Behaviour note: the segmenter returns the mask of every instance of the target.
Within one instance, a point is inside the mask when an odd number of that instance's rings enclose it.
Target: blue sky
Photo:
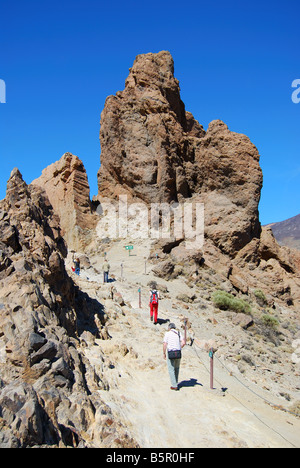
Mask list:
[[[99,121],[106,97],[123,89],[129,68],[138,54],[168,50],[172,53],[175,64],[175,75],[180,81],[182,99],[186,107],[205,128],[213,119],[222,119],[232,131],[246,134],[259,149],[264,177],[264,184],[260,206],[260,217],[262,224],[283,220],[300,213],[299,192],[300,170],[300,104],[292,103],[292,82],[300,77],[300,0],[243,2],[230,0],[209,2],[191,0],[187,2],[156,0],[150,2],[82,0],[64,1],[2,0],[0,5],[0,78],[6,82],[6,104],[0,103],[0,199],[4,198],[7,181],[13,168],[18,167],[27,183],[38,177],[46,166],[58,160],[67,151],[77,155],[85,164],[91,188],[91,196],[97,193],[97,172],[100,166]]]

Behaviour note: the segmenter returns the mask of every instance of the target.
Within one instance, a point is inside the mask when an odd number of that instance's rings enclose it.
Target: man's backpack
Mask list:
[[[156,305],[158,304],[158,293],[155,289],[154,291],[151,291],[151,304]]]

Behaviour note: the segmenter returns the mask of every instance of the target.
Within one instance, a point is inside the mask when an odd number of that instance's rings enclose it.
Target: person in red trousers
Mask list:
[[[157,289],[157,285],[154,281],[151,286],[149,301],[150,311],[150,320],[154,322],[155,326],[157,324],[158,312],[158,305],[160,297],[159,292]]]

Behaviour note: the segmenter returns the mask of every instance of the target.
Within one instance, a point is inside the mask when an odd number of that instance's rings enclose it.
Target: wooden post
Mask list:
[[[214,371],[213,354],[213,348],[211,348],[209,353],[210,361],[210,389],[213,389]]]
[[[138,289],[139,297],[139,308],[141,308],[142,307],[141,302],[141,288]]]
[[[187,341],[187,321],[185,318],[184,323],[184,340],[186,344]]]

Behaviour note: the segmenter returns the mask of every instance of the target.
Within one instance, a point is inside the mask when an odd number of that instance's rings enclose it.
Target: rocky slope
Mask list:
[[[111,408],[115,417],[120,417],[122,422],[141,447],[175,447],[179,448],[212,447],[288,447],[299,446],[299,436],[300,420],[295,416],[299,411],[300,333],[297,318],[290,307],[281,305],[276,301],[270,306],[270,298],[257,291],[235,297],[249,306],[247,313],[217,307],[213,299],[216,291],[220,289],[232,295],[237,295],[235,289],[229,280],[204,264],[196,271],[195,258],[191,257],[189,262],[177,262],[173,274],[161,269],[162,258],[157,258],[152,252],[153,246],[151,239],[135,241],[134,252],[129,258],[122,241],[106,242],[105,249],[111,268],[111,284],[102,284],[101,268],[104,258],[102,245],[89,250],[89,260],[80,277],[75,279],[78,286],[89,294],[101,299],[108,311],[109,319],[106,324],[110,339],[91,342],[85,349],[85,355],[91,362],[96,363],[100,348],[110,365],[106,375],[108,387],[100,390],[102,398]],[[162,355],[162,341],[169,322],[175,322],[180,329],[185,316],[188,320],[188,346],[184,349],[180,375],[180,390],[177,394],[169,390],[170,383],[165,362]],[[154,326],[149,319],[149,285],[153,280],[157,281],[161,296],[158,325]],[[210,391],[208,350],[212,345],[215,350],[215,373],[214,390]],[[141,307],[139,307],[139,288],[141,288]],[[70,267],[70,255],[66,266]],[[172,254],[168,261],[175,260]],[[145,258],[148,258],[145,271]]]
[[[280,245],[282,245],[300,250],[300,215],[296,215],[298,216],[293,217],[281,222],[271,224],[270,226],[276,239]]]
[[[81,350],[84,334],[101,337],[105,321],[102,305],[79,290],[66,272],[64,261],[67,251],[58,220],[45,193],[36,186],[27,186],[18,170],[14,169],[8,182],[6,198],[0,204],[0,402],[0,447],[61,446],[125,446],[129,443],[134,446],[134,441],[128,439],[126,432],[112,419],[110,410],[93,390],[105,385],[101,372],[95,373]]]

